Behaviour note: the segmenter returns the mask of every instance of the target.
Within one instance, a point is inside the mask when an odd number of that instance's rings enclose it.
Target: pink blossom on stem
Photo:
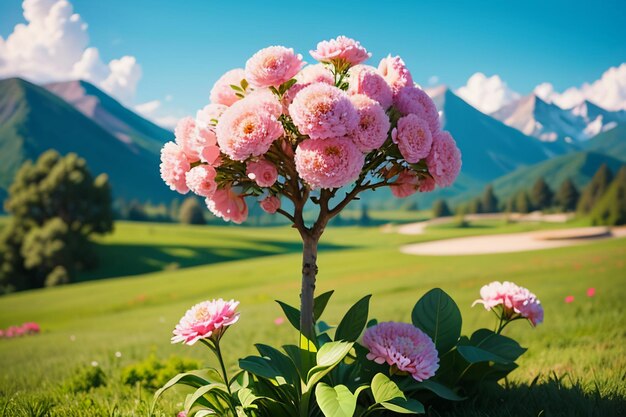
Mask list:
[[[396,181],[392,185],[391,183],[390,189],[393,195],[398,198],[404,198],[409,196],[413,194],[418,191],[421,181],[417,174],[413,171],[407,169],[400,172]]]
[[[215,126],[219,120],[221,116],[228,107],[222,104],[210,103],[203,108],[197,111],[196,116],[196,125],[201,129],[206,129],[215,130]]]
[[[208,208],[214,215],[223,219],[226,221],[232,221],[233,223],[240,224],[248,218],[248,208],[243,196],[234,191],[232,187],[224,187],[226,188],[216,190],[211,196],[207,197],[205,201]]]
[[[322,188],[338,188],[355,180],[359,175],[364,163],[364,156],[350,138],[345,137],[320,140],[306,140],[300,143],[296,149],[295,160],[297,172],[313,189]]]
[[[357,94],[349,97],[358,113],[359,121],[356,128],[351,135],[356,145],[363,153],[367,153],[382,146],[387,138],[390,127],[389,119],[384,110],[379,103],[364,95]]]
[[[333,75],[326,65],[319,63],[318,64],[305,66],[296,76],[297,81],[298,79],[298,84],[306,85],[319,82],[324,83],[331,85],[334,85]]]
[[[592,287],[587,289],[586,294],[589,297],[594,297],[596,292],[596,289]]]
[[[346,63],[350,65],[357,65],[369,58],[371,54],[355,40],[344,36],[338,36],[337,38],[326,41],[322,41],[317,44],[316,50],[311,50],[310,53],[313,58],[321,62],[325,62]]]
[[[262,209],[266,212],[270,214],[274,214],[279,209],[281,205],[281,201],[279,197],[271,195],[269,195],[259,202]]]
[[[439,114],[435,104],[428,94],[418,87],[412,86],[401,88],[394,100],[394,104],[398,111],[404,115],[414,114],[427,122],[433,136],[440,130],[440,125]]]
[[[526,318],[535,326],[543,321],[543,309],[535,294],[531,293],[528,289],[507,281],[503,282],[495,281],[482,287],[480,291],[481,298],[475,301],[472,305],[483,304],[486,310],[491,310],[501,305],[503,317],[508,320],[518,313],[522,317]]]
[[[219,157],[220,151],[217,145],[217,141],[215,133],[212,128],[199,128],[195,120],[190,117],[187,117],[180,120],[176,127],[175,131],[176,141],[190,162],[202,161],[214,165]]]
[[[461,170],[461,154],[459,149],[457,148],[456,143],[449,133],[440,131],[433,138],[433,143],[430,153],[425,160],[430,173],[438,186],[445,187],[452,185]]]
[[[420,179],[420,181],[418,189],[419,192],[430,192],[434,190],[436,185],[435,180],[431,177],[424,177]]]
[[[365,65],[359,65],[352,67],[349,71],[349,83],[348,94],[363,94],[376,101],[386,110],[393,104],[393,94],[391,89],[383,77],[377,72],[375,68]]]
[[[194,344],[201,339],[210,339],[214,341],[218,341],[229,326],[237,322],[239,318],[239,314],[236,310],[240,302],[234,300],[226,301],[220,298],[216,300],[205,301],[195,305],[189,309],[176,326],[173,332],[172,343],[184,343],[190,345]]]
[[[300,70],[304,64],[301,55],[296,55],[293,49],[280,46],[272,46],[267,48],[262,49],[253,55],[246,63],[245,72],[246,79],[253,87],[268,87],[272,86],[277,87],[294,77]]]
[[[212,103],[225,105],[226,106],[230,106],[239,100],[234,89],[232,89],[231,85],[240,86],[241,81],[245,78],[245,73],[243,69],[239,68],[228,71],[223,75],[222,75],[214,85],[210,93],[210,99]]]
[[[255,181],[256,184],[260,187],[269,187],[273,186],[276,181],[278,176],[278,172],[276,166],[272,163],[264,159],[260,159],[256,161],[251,161],[247,163],[247,169],[246,173],[249,178]]]
[[[402,87],[413,86],[413,80],[411,74],[402,59],[398,56],[393,56],[389,55],[381,60],[378,67],[378,71],[390,87],[394,95],[398,93]]]
[[[392,140],[397,144],[401,154],[408,163],[416,163],[429,155],[432,145],[433,139],[428,125],[424,120],[413,114],[410,114],[399,119],[397,123],[397,127],[392,131]]]
[[[186,175],[186,184],[191,191],[200,196],[207,197],[213,194],[217,188],[217,185],[215,180],[216,174],[215,168],[209,165],[198,165],[190,170]]]
[[[186,184],[186,174],[191,168],[190,162],[180,146],[173,142],[167,142],[161,150],[161,155],[160,174],[165,183],[172,189],[182,194],[185,194],[190,190]]]
[[[570,295],[566,296],[564,301],[569,304],[570,303],[574,302],[575,299],[573,295]]]
[[[429,336],[416,327],[409,323],[383,322],[367,329],[363,337],[363,345],[370,351],[365,357],[379,364],[387,364],[409,374],[416,380],[421,382],[434,376],[439,366],[438,354],[435,345]]]

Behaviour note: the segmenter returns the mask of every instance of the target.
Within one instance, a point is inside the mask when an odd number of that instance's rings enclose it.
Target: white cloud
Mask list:
[[[434,75],[430,77],[429,76],[428,83],[431,86],[436,85],[439,81],[439,77],[436,75]]]
[[[498,74],[488,77],[484,74],[479,72],[471,76],[468,80],[466,85],[456,90],[456,93],[470,104],[485,113],[493,113],[505,105],[519,98],[519,94],[509,88],[506,83],[502,81]]]
[[[154,100],[139,104],[135,106],[134,105],[134,110],[143,115],[147,117],[153,115],[156,110],[160,108],[161,104],[162,103],[158,100]]]
[[[563,108],[571,108],[580,104],[584,101],[588,100],[608,110],[626,110],[626,63],[622,63],[619,67],[611,67],[597,80],[590,84],[585,83],[578,88],[574,87],[570,87],[562,93],[556,92],[551,83],[543,83],[536,87],[534,91],[537,96],[549,102],[553,102]]]
[[[183,117],[171,115],[165,115],[162,109],[162,101],[158,100],[152,100],[147,102],[136,105],[132,108],[141,115],[162,127],[173,130],[178,122]],[[164,101],[168,101],[169,94]]]
[[[26,24],[18,24],[6,39],[0,38],[0,77],[19,76],[40,83],[81,78],[96,84],[104,90],[124,102],[130,102],[134,96],[137,85],[142,75],[140,67],[133,56],[126,56],[111,61],[107,64],[101,60],[98,49],[89,45],[88,27],[79,14],[74,13],[73,6],[66,0],[24,0],[22,6]]]

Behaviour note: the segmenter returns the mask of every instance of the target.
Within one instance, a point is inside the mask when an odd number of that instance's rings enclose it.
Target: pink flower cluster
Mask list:
[[[215,342],[218,341],[229,326],[237,322],[239,318],[239,313],[235,312],[240,302],[234,300],[226,301],[220,298],[212,301],[205,301],[195,305],[189,309],[176,326],[173,332],[172,343],[184,343],[190,345],[194,344],[201,339],[209,339]]]
[[[369,351],[367,358],[379,364],[385,363],[411,375],[414,379],[420,382],[434,376],[439,366],[439,358],[435,345],[428,335],[409,323],[383,322],[367,329],[363,337],[363,344]]]
[[[281,195],[289,195],[285,188],[333,189],[348,185],[358,179],[383,178],[396,197],[406,197],[418,191],[425,192],[451,185],[461,169],[461,156],[452,135],[441,130],[439,115],[434,103],[426,93],[414,84],[411,74],[401,57],[382,58],[377,68],[363,64],[371,55],[358,41],[342,36],[319,43],[311,55],[321,63],[305,66],[301,55],[284,46],[270,46],[255,53],[242,68],[230,70],[217,80],[210,93],[211,103],[198,111],[195,118],[188,117],[181,120],[176,128],[175,141],[166,143],[161,152],[161,177],[171,189],[183,194],[190,191],[204,198],[210,211],[218,217],[238,223],[245,221],[248,215],[247,197],[256,198],[263,210],[271,214],[280,210]],[[378,164],[370,163],[375,156]]]
[[[28,322],[18,326],[11,326],[6,329],[0,329],[0,338],[12,338],[30,335],[36,334],[40,333],[40,326],[36,323],[32,322]]]
[[[483,304],[486,310],[501,309],[501,317],[506,320],[510,320],[516,317],[522,317],[528,319],[531,324],[535,326],[543,322],[544,314],[543,308],[536,296],[527,289],[507,281],[503,282],[495,281],[482,287],[480,291],[481,299],[476,300],[472,305]]]

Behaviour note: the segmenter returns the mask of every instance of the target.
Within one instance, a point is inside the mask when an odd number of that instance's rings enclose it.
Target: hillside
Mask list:
[[[626,124],[621,124],[608,131],[599,134],[585,144],[588,150],[607,154],[615,158],[626,162]]]
[[[17,170],[25,160],[35,159],[44,151],[53,148],[64,154],[74,151],[86,159],[93,174],[105,173],[109,175],[115,197],[133,198],[156,201],[168,201],[175,196],[163,183],[159,176],[159,164],[158,155],[136,146],[129,146],[115,137],[60,98],[43,88],[18,78],[0,80],[0,188],[6,189],[10,184]]]

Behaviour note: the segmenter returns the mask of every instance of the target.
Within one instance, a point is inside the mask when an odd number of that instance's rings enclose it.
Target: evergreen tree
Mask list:
[[[433,205],[433,217],[437,218],[442,217],[450,216],[453,214],[445,200],[442,199],[438,199]]]
[[[193,197],[187,197],[182,203],[180,207],[180,214],[179,219],[181,223],[187,224],[202,225],[206,224],[206,221],[204,217],[204,213],[205,209],[202,207],[197,198]]]
[[[169,217],[173,222],[178,221],[180,213],[180,201],[177,197],[171,201],[168,212],[169,213]]]
[[[487,213],[494,213],[498,212],[499,201],[498,200],[494,193],[493,186],[490,184],[486,186],[482,196],[481,203],[481,208],[482,212]]]
[[[580,196],[579,192],[572,180],[568,178],[561,185],[555,197],[555,201],[557,205],[562,211],[566,212],[575,211],[578,200]]]
[[[529,213],[532,209],[530,198],[525,190],[520,190],[517,194],[515,198],[515,207],[517,212],[522,213]]]
[[[371,223],[371,219],[368,212],[368,208],[366,204],[362,204],[361,207],[361,212],[359,220],[359,225],[364,226],[369,226]]]
[[[515,195],[508,198],[505,207],[505,211],[508,213],[512,213],[517,211],[516,202],[516,195]]]
[[[483,213],[482,202],[480,198],[477,198],[469,202],[467,209],[467,213],[470,214],[474,214]]]
[[[134,200],[129,203],[127,210],[127,219],[133,221],[148,221],[148,216],[145,209],[144,205],[137,200]]]
[[[104,234],[113,230],[113,213],[111,207],[111,193],[107,176],[103,174],[93,178],[86,165],[85,160],[71,153],[62,158],[56,151],[47,151],[34,163],[26,161],[17,173],[4,206],[11,215],[11,219],[0,234],[0,291],[19,290],[40,287],[47,283],[62,283],[73,279],[76,271],[93,267],[97,259],[89,238],[94,234]]]
[[[606,192],[598,202],[592,211],[591,216],[593,224],[598,224],[614,226],[626,224],[626,166],[622,166],[615,178],[610,185]]]
[[[536,181],[532,189],[530,197],[533,208],[539,210],[544,210],[550,208],[552,204],[553,196],[553,192],[545,181],[541,176]]]
[[[595,205],[606,191],[613,178],[612,173],[606,164],[602,164],[593,177],[590,183],[585,188],[582,193],[577,206],[577,211],[581,214],[585,215],[590,213]]]

